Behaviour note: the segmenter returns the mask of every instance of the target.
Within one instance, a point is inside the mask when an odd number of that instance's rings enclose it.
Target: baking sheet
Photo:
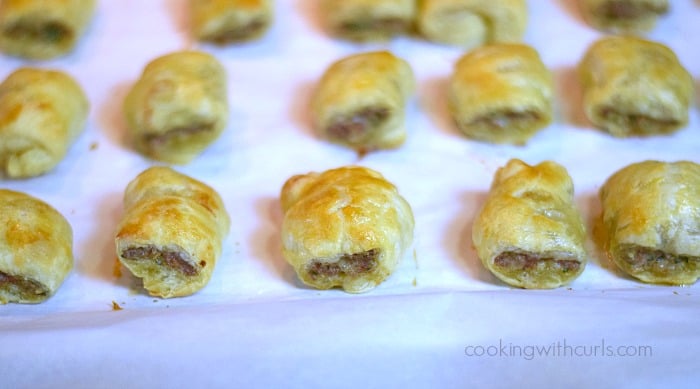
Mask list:
[[[511,386],[515,383],[582,386],[687,385],[700,377],[696,361],[700,355],[698,286],[666,287],[644,285],[623,275],[610,264],[590,237],[600,211],[596,193],[606,178],[620,167],[645,159],[700,161],[700,124],[696,105],[692,108],[689,127],[669,137],[619,140],[594,130],[584,118],[574,68],[589,44],[602,35],[584,24],[574,1],[530,0],[530,22],[525,41],[535,47],[556,77],[556,120],[523,147],[487,145],[465,139],[456,132],[446,112],[446,80],[461,50],[403,36],[385,44],[354,44],[332,39],[323,31],[315,0],[277,0],[275,25],[260,42],[225,48],[194,44],[189,37],[186,4],[184,0],[101,0],[96,17],[77,50],[68,57],[39,64],[0,55],[0,78],[25,65],[64,69],[82,84],[92,104],[87,128],[54,172],[31,180],[1,182],[0,186],[33,194],[55,206],[74,226],[76,266],[56,295],[41,305],[0,306],[0,387],[82,386],[153,386],[305,384],[313,386]],[[122,213],[121,199],[126,183],[153,163],[134,152],[127,143],[120,104],[145,64],[159,55],[185,48],[200,48],[216,55],[227,69],[231,114],[226,133],[193,163],[176,169],[210,184],[221,193],[232,220],[232,228],[212,280],[204,290],[187,298],[163,300],[148,296],[126,269],[115,276],[114,229]],[[394,274],[374,291],[351,296],[339,290],[317,291],[304,287],[280,255],[278,190],[290,175],[357,163],[381,171],[412,205],[416,220],[415,242]],[[494,171],[513,156],[534,164],[550,158],[566,166],[575,183],[577,204],[584,214],[589,234],[590,261],[583,275],[568,287],[549,291],[522,291],[505,286],[483,269],[471,245],[471,223],[488,190]],[[408,140],[399,150],[375,152],[360,158],[352,151],[318,140],[310,129],[307,106],[312,87],[329,64],[346,54],[385,48],[410,61],[418,80],[418,90],[408,109]],[[671,46],[696,80],[700,74],[698,45],[700,6],[697,1],[679,0],[648,37]],[[605,345],[646,352],[649,345],[653,355],[611,355],[575,356],[573,347]],[[527,356],[521,350],[559,344],[559,354]],[[484,356],[470,356],[468,350],[484,350]],[[113,311],[113,301],[124,309]]]

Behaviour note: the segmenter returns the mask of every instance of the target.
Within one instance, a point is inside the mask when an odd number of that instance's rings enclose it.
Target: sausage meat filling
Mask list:
[[[150,261],[154,261],[157,265],[169,267],[188,276],[196,276],[199,272],[199,268],[190,262],[189,255],[181,250],[177,250],[159,249],[152,245],[128,248],[122,251],[121,255],[125,260],[140,261],[146,260]]]
[[[648,2],[613,0],[615,1],[608,1],[601,6],[600,14],[609,19],[636,19],[665,14],[668,10],[668,6],[665,4],[656,4]]]
[[[540,117],[538,113],[531,111],[524,111],[520,112],[510,111],[505,111],[487,115],[485,116],[479,117],[468,123],[471,126],[486,126],[496,130],[501,130],[506,129],[512,126],[516,123],[529,122],[535,122],[540,120]]]
[[[10,26],[4,30],[3,34],[8,37],[14,39],[19,40],[23,39],[51,44],[60,42],[70,37],[70,32],[64,25],[54,22],[45,22],[47,23],[33,24],[24,24],[20,23]]]
[[[559,259],[537,256],[532,254],[519,252],[503,252],[494,259],[494,264],[509,272],[514,271],[536,271],[540,266],[544,266],[547,270],[565,273],[579,271],[581,264],[579,261],[568,259]]]
[[[333,138],[349,142],[353,142],[361,140],[372,128],[381,125],[389,116],[390,110],[383,107],[368,107],[358,111],[349,117],[342,117],[334,121],[327,129],[328,134]]]
[[[17,296],[19,300],[25,301],[36,302],[43,301],[49,294],[49,290],[38,282],[34,280],[24,277],[15,275],[11,275],[0,271],[0,290],[7,292],[10,295]]]
[[[634,272],[650,272],[660,276],[672,274],[676,274],[689,271],[696,271],[700,266],[700,257],[685,255],[676,255],[656,249],[636,246],[637,247],[631,247],[624,251],[622,257],[631,267]]]
[[[310,263],[307,268],[308,273],[312,279],[317,279],[321,277],[336,277],[355,276],[368,273],[374,270],[378,264],[378,259],[380,251],[377,248],[362,252],[351,254],[345,254],[340,257],[338,261],[334,262],[330,262],[315,260]]]

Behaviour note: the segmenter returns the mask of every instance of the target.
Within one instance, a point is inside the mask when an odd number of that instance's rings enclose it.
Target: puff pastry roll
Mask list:
[[[487,43],[511,43],[521,41],[526,29],[528,17],[527,5],[525,0],[421,0],[418,11],[417,24],[421,34],[427,39],[435,42],[472,48]]]
[[[55,209],[37,198],[18,192],[0,189],[0,304],[12,303],[39,303],[45,301],[57,291],[72,268],[74,262],[72,249],[73,241],[72,229],[66,219]]]
[[[267,30],[271,23],[273,7],[272,0],[190,0],[192,15],[192,21],[194,33],[197,39],[222,44],[247,41],[258,38]]]
[[[362,167],[343,167],[319,173],[312,173],[291,177],[284,185],[281,192],[281,204],[284,214],[281,234],[284,258],[293,266],[301,280],[306,284],[319,289],[342,287],[346,292],[359,293],[372,289],[386,279],[395,269],[413,238],[414,221],[411,207],[399,194],[395,186],[388,182],[378,172]]]
[[[146,66],[141,77],[135,84],[126,98],[124,109],[131,134],[137,149],[148,157],[169,163],[186,164],[202,152],[219,137],[225,127],[228,117],[228,110],[226,76],[223,66],[212,56],[203,52],[183,51],[166,55],[155,59]]]
[[[51,0],[1,0],[0,5],[0,50],[8,54],[33,59],[49,59],[69,53],[82,35],[92,17],[95,6],[95,0],[63,0],[59,1]]]
[[[77,136],[83,131],[89,108],[89,103],[83,91],[73,78],[62,72],[29,68],[20,68],[8,76],[6,80],[0,84],[0,171],[11,178],[22,178],[40,175],[53,169],[64,157]]]
[[[327,19],[328,26],[333,34],[346,39],[360,41],[385,40],[397,35],[409,32],[412,28],[416,13],[416,0],[322,0],[322,10]]]
[[[676,284],[693,284],[700,276],[700,180],[700,165],[686,161],[671,163],[655,161],[646,161],[630,165],[613,174],[599,191],[602,205],[602,219],[607,243],[606,247],[612,260],[625,272],[647,283]]]
[[[406,137],[405,122],[405,104],[416,86],[412,70],[407,62],[385,51],[352,55],[340,60],[330,66],[319,82],[311,103],[313,125],[319,134],[330,141],[362,151],[368,151],[379,149],[396,148],[404,142]]]
[[[222,250],[222,243],[230,227],[230,220],[219,195],[212,188],[201,182],[166,167],[152,167],[141,173],[127,186],[124,197],[125,214],[119,226],[116,236],[116,248],[119,261],[136,276],[143,279],[144,288],[152,295],[166,298],[190,295],[203,288],[209,281]]]
[[[659,17],[667,13],[669,9],[669,0],[579,0],[580,6],[585,19],[595,28],[599,30],[605,31],[625,33],[642,33],[651,30]]]
[[[686,125],[688,118],[688,111],[693,92],[693,80],[671,49],[661,44],[633,37],[608,37],[597,41],[590,47],[579,65],[579,69],[583,90],[583,104],[586,115],[595,126],[604,130],[617,137],[642,136],[671,133]]]
[[[524,44],[503,44],[488,45],[475,49],[461,58],[457,63],[449,84],[449,109],[458,128],[467,136],[477,140],[498,143],[508,143],[523,144],[539,130],[549,124],[552,118],[552,106],[553,82],[551,74],[542,62],[536,50]]]
[[[525,288],[555,288],[571,282],[581,274],[586,264],[585,239],[585,230],[581,216],[575,207],[573,199],[573,183],[565,168],[555,162],[547,161],[532,167],[519,160],[513,159],[497,171],[487,200],[474,222],[472,233],[472,239],[478,255],[484,265],[498,278],[510,285]]]

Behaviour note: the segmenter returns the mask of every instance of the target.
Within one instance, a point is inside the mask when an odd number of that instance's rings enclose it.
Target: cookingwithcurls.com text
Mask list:
[[[613,344],[604,339],[586,344],[569,342],[565,339],[557,340],[550,343],[536,344],[520,344],[506,341],[499,339],[497,343],[468,345],[464,349],[465,356],[472,358],[519,358],[530,360],[541,358],[649,358],[653,356],[653,347],[649,345]]]

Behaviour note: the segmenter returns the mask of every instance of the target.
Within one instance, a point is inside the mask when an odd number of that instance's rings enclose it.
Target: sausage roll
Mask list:
[[[73,238],[71,226],[59,212],[44,202],[23,193],[0,189],[0,304],[12,303],[40,303],[52,296],[61,285],[73,266],[74,259],[72,250]]]
[[[6,80],[0,84],[0,170],[10,177],[17,178],[31,177],[43,174],[54,168],[64,157],[77,136],[83,131],[89,108],[88,100],[83,91],[73,78],[62,72],[29,68],[21,68],[8,76]]]
[[[152,295],[166,298],[190,295],[203,288],[209,281],[222,249],[223,241],[230,227],[230,220],[219,194],[205,184],[166,167],[152,167],[138,175],[126,188],[124,199],[125,214],[119,226],[116,236],[116,248],[119,261],[136,276],[143,279],[144,288]]]
[[[417,25],[420,32],[426,39],[440,43],[462,46],[468,48],[479,46],[486,43],[511,43],[521,41],[526,29],[528,14],[526,0],[421,0],[419,7],[417,19]]]
[[[645,282],[667,284],[693,284],[700,276],[700,184],[700,165],[686,161],[671,163],[655,161],[645,161],[628,166],[613,174],[600,190],[603,226],[605,231],[607,249],[612,260],[625,272]]]
[[[667,13],[669,9],[669,0],[579,0],[580,6],[585,19],[595,28],[599,30],[605,31],[625,33],[642,33],[651,30],[659,17]]]
[[[607,37],[596,42],[590,47],[579,65],[579,69],[583,90],[583,104],[586,115],[595,126],[605,130],[617,137],[642,136],[671,133],[686,125],[688,118],[688,111],[694,88],[692,77],[669,48],[661,44],[633,37]]]
[[[323,14],[327,17],[328,27],[335,35],[347,39],[359,41],[386,40],[396,35],[410,32],[413,25],[416,12],[416,0],[323,0]]]
[[[59,1],[43,0],[1,0],[0,5],[0,50],[8,54],[33,59],[49,59],[69,53],[74,47],[86,28],[92,16],[95,6],[95,0],[63,0]]]
[[[281,204],[284,214],[281,234],[284,258],[293,266],[301,280],[306,284],[322,290],[341,286],[346,292],[359,293],[367,291],[377,286],[393,272],[413,238],[414,219],[410,206],[399,194],[395,186],[384,179],[381,174],[363,167],[343,167],[320,173],[312,173],[291,177],[284,185],[281,192]]]
[[[483,264],[498,278],[510,285],[525,288],[555,288],[571,282],[581,274],[586,264],[585,231],[581,215],[575,207],[573,199],[573,183],[565,168],[555,162],[547,161],[532,167],[519,160],[513,159],[497,171],[487,200],[474,222],[472,237],[477,253]]]
[[[483,45],[462,57],[457,63],[449,84],[449,106],[451,114],[458,128],[467,136],[477,140],[498,143],[508,143],[523,144],[539,130],[549,124],[552,118],[552,106],[553,82],[551,74],[542,62],[537,52],[532,48],[523,44],[503,44]]]
[[[273,7],[272,0],[190,0],[192,15],[192,21],[194,33],[197,39],[222,44],[247,41],[258,38],[267,30],[271,23]]]
[[[387,51],[358,54],[342,59],[330,66],[320,81],[311,102],[313,126],[320,135],[332,142],[340,144],[362,151],[370,151],[376,149],[396,148],[404,142],[406,137],[405,122],[405,105],[414,88],[415,83],[413,73],[408,63]]]
[[[186,164],[202,152],[219,137],[225,127],[228,117],[227,88],[225,70],[215,57],[202,52],[182,51],[159,57],[146,66],[141,77],[136,83],[126,98],[124,107],[127,120],[136,148],[148,157],[170,163]]]

